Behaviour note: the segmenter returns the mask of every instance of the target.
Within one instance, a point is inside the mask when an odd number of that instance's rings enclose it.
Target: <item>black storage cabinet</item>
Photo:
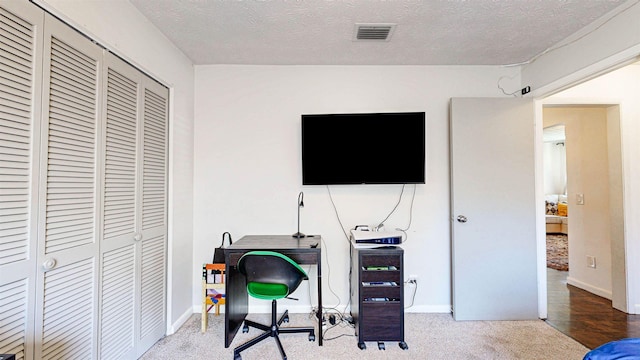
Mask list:
[[[351,248],[352,263],[351,280],[351,311],[355,325],[359,349],[366,349],[365,342],[377,341],[379,350],[385,350],[384,342],[397,341],[402,349],[407,349],[408,347],[404,340],[404,328],[403,249],[398,246],[385,246],[374,248],[360,248],[352,243]]]

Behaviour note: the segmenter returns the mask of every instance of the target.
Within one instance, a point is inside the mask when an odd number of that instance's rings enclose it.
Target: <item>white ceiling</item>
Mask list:
[[[305,65],[506,65],[526,62],[618,7],[625,7],[625,0],[129,0],[138,9],[196,64],[282,64]],[[358,42],[352,40],[355,23],[395,23],[397,26],[389,42]]]

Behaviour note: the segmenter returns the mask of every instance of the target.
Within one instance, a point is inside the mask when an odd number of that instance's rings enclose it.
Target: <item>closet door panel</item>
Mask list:
[[[147,82],[144,95],[144,123],[143,146],[144,144],[142,187],[143,192],[142,211],[142,231],[148,231],[155,228],[161,229],[166,228],[166,207],[167,147],[167,129],[168,95],[167,89],[151,82]]]
[[[0,353],[16,354],[16,359],[24,359],[33,358],[28,355],[32,353],[29,348],[33,343],[27,339],[31,328],[30,319],[28,308],[29,304],[29,280],[23,277],[10,282],[5,279],[0,284],[0,330]]]
[[[48,14],[45,18],[44,78],[43,95],[47,100],[43,107],[44,121],[42,133],[43,141],[41,157],[42,161],[40,209],[41,219],[38,252],[38,263],[42,265],[38,283],[37,302],[42,305],[36,316],[36,358],[43,359],[70,358],[96,358],[97,315],[98,243],[99,179],[101,175],[98,161],[99,155],[98,128],[100,77],[102,50],[90,41]]]
[[[106,97],[105,156],[105,182],[103,238],[106,243],[123,235],[132,241],[136,228],[136,166],[138,135],[137,125],[138,109],[139,75],[128,65],[122,63],[113,56],[108,55],[106,59],[107,65]]]
[[[24,2],[1,2],[0,7],[0,353],[16,354],[16,359],[33,359],[33,325],[35,300],[37,219],[38,183],[38,169],[42,60],[41,51],[42,47],[44,12]]]
[[[99,359],[118,359],[135,358],[135,330],[134,326],[137,313],[135,307],[135,287],[137,283],[135,275],[136,249],[134,243],[102,253],[102,260],[101,307]]]
[[[139,357],[165,335],[166,323],[166,269],[166,236],[163,234],[142,241],[141,282],[140,317],[140,324],[139,341],[137,355]]]
[[[44,273],[44,282],[43,317],[40,326],[41,346],[40,353],[36,347],[36,359],[87,359],[94,358],[94,341],[92,331],[94,326],[93,313],[95,311],[93,289],[91,284],[94,279],[95,263],[91,257],[81,260],[58,266],[51,270]]]
[[[139,316],[136,305],[138,301],[136,288],[140,282],[136,274],[136,264],[139,260],[140,246],[136,241],[136,231],[139,218],[137,209],[139,201],[138,181],[139,133],[138,129],[141,101],[141,73],[111,54],[106,54],[105,59],[105,96],[103,133],[104,139],[104,179],[103,222],[101,248],[102,270],[101,281],[100,358],[105,359],[135,358],[136,320]]]
[[[141,267],[140,340],[138,348],[138,357],[163,336],[166,328],[166,289],[167,197],[167,154],[168,90],[161,85],[145,77],[143,84],[144,88],[144,93],[142,141],[143,146],[142,167],[142,195],[141,218],[142,258]]]

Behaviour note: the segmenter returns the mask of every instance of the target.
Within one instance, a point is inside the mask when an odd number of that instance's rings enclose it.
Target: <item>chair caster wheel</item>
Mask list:
[[[311,341],[315,341],[315,336],[314,334],[310,334],[308,338],[310,342]]]
[[[285,323],[289,323],[289,316],[287,315],[286,314],[283,318],[283,322]]]
[[[248,325],[245,324],[242,329],[242,333],[247,333],[249,332],[249,328]],[[238,359],[233,359],[236,360],[240,360]]]
[[[403,342],[399,342],[399,347],[404,350],[407,350],[408,348],[408,344],[407,346],[406,342],[402,341]]]
[[[384,342],[378,342],[378,349],[381,350],[385,350],[385,346]]]
[[[234,356],[234,360],[242,360],[242,358],[240,354],[235,354]]]
[[[364,350],[366,349],[366,344],[363,342],[359,342],[358,345],[359,349]]]

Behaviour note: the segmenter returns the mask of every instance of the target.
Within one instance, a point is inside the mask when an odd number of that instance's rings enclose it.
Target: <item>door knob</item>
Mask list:
[[[134,236],[134,241],[136,241],[136,242],[141,240],[142,238],[142,234],[140,233],[136,233]]]
[[[467,221],[467,217],[462,215],[460,215],[457,217],[457,221],[461,223],[466,223]]]
[[[52,270],[56,266],[57,262],[55,259],[51,258],[49,258],[44,261],[42,265],[43,270],[46,271]]]

